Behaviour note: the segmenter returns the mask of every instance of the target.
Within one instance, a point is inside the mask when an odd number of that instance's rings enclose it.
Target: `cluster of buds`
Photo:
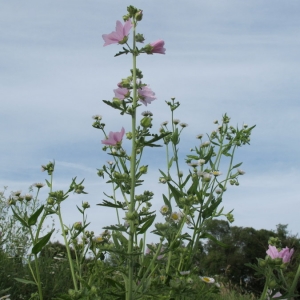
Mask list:
[[[41,166],[41,170],[42,172],[47,171],[48,173],[48,175],[52,175],[53,171],[54,173],[54,169],[55,163],[54,162],[50,162],[46,165],[43,165]]]
[[[105,123],[101,123],[102,118],[103,117],[99,115],[95,115],[91,117],[96,121],[91,125],[94,127],[94,128],[103,130],[105,126]]]

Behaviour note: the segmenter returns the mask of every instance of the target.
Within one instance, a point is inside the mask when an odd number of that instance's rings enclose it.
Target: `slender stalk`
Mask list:
[[[36,277],[35,277],[32,269],[30,268],[34,279],[38,287],[39,296],[40,300],[43,300],[43,296],[42,291],[41,282],[39,269],[38,258],[36,254],[34,254],[34,260],[36,275]],[[30,231],[31,238],[34,244],[36,243],[37,239],[34,239],[34,237],[31,228],[29,228],[29,233]],[[30,265],[30,262],[29,263]]]
[[[300,263],[297,270],[297,271],[291,286],[289,290],[289,294],[293,294],[299,281],[300,273]]]
[[[136,173],[136,110],[137,102],[136,69],[136,43],[135,39],[136,25],[135,21],[133,24],[133,49],[132,53],[133,59],[133,68],[132,72],[133,78],[133,88],[132,121],[132,149],[130,163],[131,188],[130,193],[130,201],[128,213],[131,216],[135,210],[135,195]],[[133,269],[134,267],[132,257],[133,248],[135,231],[134,220],[129,220],[130,227],[129,231],[128,250],[127,255],[128,253],[128,266],[127,264],[128,272],[128,281],[126,295],[126,300],[133,300]]]
[[[267,295],[269,282],[270,278],[269,273],[266,279],[265,285],[261,296],[259,300],[265,300]]]
[[[71,256],[70,249],[66,236],[64,226],[62,219],[61,214],[60,204],[58,204],[58,212],[57,212],[59,219],[61,227],[62,233],[64,240],[67,252],[70,268],[73,281],[75,291],[78,291],[77,281],[76,278],[73,263]]]

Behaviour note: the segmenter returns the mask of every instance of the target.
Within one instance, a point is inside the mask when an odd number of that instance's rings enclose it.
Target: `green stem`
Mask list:
[[[268,271],[268,276],[267,274],[265,285],[261,296],[259,300],[265,300],[267,296],[268,289],[270,278],[269,272]]]
[[[77,292],[78,290],[77,282],[74,269],[73,262],[71,257],[70,248],[66,237],[64,225],[62,219],[61,213],[60,204],[58,204],[57,211],[58,209],[57,214],[59,218],[60,223],[63,237],[67,252],[70,268],[73,281],[75,291]]]
[[[294,292],[299,281],[300,273],[300,263],[297,270],[297,271],[291,286],[289,290],[289,294],[294,294]]]
[[[40,274],[39,270],[38,257],[35,253],[34,255],[34,260],[35,266],[36,276],[35,278],[32,268],[31,270],[33,277],[38,287],[39,296],[40,300],[43,300],[43,297],[41,283]],[[29,228],[30,235],[33,243],[34,245],[37,241],[37,239],[34,239],[34,237],[31,228]]]
[[[136,68],[136,43],[135,38],[136,26],[136,22],[132,22],[134,23],[133,28],[133,49],[132,53],[133,59],[133,68],[132,72],[133,78],[133,100],[132,109],[133,107],[132,114],[132,149],[130,163],[131,189],[130,192],[130,201],[128,213],[132,215],[135,210],[135,201],[136,167],[136,109],[137,103]],[[129,231],[128,250],[127,255],[128,253],[128,266],[127,264],[128,272],[128,282],[126,294],[126,300],[133,300],[133,268],[134,268],[132,256],[134,240],[135,230],[134,220],[129,220],[130,227]]]

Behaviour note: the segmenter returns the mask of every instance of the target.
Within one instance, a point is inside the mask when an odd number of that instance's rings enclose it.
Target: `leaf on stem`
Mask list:
[[[38,218],[42,212],[44,208],[44,205],[42,205],[38,210],[29,217],[28,221],[28,225],[31,226],[36,224]]]
[[[48,242],[50,240],[51,236],[55,229],[53,229],[53,230],[41,238],[39,240],[34,246],[32,249],[32,254],[38,254]]]

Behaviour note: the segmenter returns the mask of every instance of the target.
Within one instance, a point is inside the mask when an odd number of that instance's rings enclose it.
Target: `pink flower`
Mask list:
[[[156,99],[155,94],[148,86],[142,86],[138,91],[139,100],[145,105],[149,104],[154,100]]]
[[[275,246],[269,245],[269,249],[266,251],[267,255],[268,255],[273,259],[278,258],[282,258],[283,263],[287,263],[291,261],[290,260],[294,252],[294,249],[290,249],[287,247],[278,252],[278,250]]]
[[[113,146],[114,146],[121,142],[125,133],[125,130],[122,126],[121,132],[109,132],[109,136],[108,137],[106,140],[101,140],[102,144]]]
[[[292,256],[294,252],[294,251],[293,247],[292,249],[290,249],[287,247],[283,249],[280,252],[280,257],[282,258],[283,262],[283,263],[287,263],[290,262]]]
[[[166,43],[162,40],[158,40],[152,43],[149,44],[153,47],[151,52],[153,53],[164,54],[165,54],[166,49],[164,47],[164,43]]]
[[[119,87],[119,88],[113,90],[115,94],[115,97],[121,100],[125,100],[123,99],[129,95],[129,90],[126,88]]]
[[[130,20],[127,20],[124,25],[119,21],[116,22],[116,31],[109,34],[103,34],[102,37],[104,40],[105,41],[104,46],[106,46],[112,44],[123,44],[127,41],[127,37],[132,26],[133,26]]]

